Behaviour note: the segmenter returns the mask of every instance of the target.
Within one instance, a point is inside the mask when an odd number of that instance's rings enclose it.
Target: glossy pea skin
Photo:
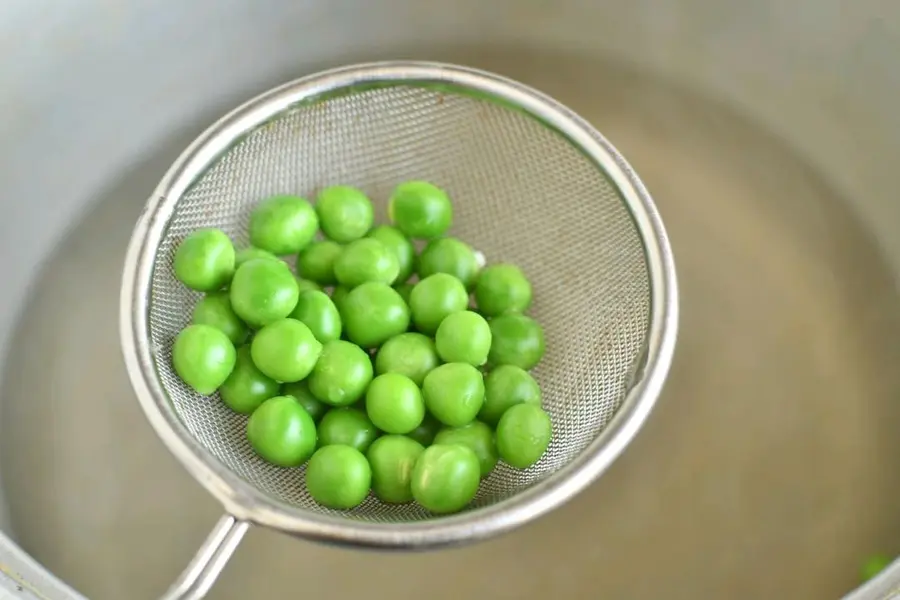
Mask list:
[[[375,441],[379,434],[378,430],[363,411],[355,408],[345,407],[330,409],[323,417],[318,425],[319,447],[330,445],[344,445],[352,447],[362,452],[366,452],[371,444]]]
[[[308,201],[298,196],[278,195],[262,201],[250,212],[249,236],[252,245],[278,256],[297,254],[312,241],[319,226],[318,218],[314,209]]]
[[[519,314],[505,314],[492,319],[489,323],[492,335],[492,343],[488,359],[492,366],[498,366],[507,364],[517,366],[525,370],[529,370],[539,363],[545,352],[545,343],[543,331],[540,325],[529,317]]]
[[[469,297],[465,287],[460,280],[448,274],[439,273],[430,276],[418,282],[410,293],[409,306],[412,319],[418,331],[427,335],[434,335],[442,320],[451,314],[467,309]]]
[[[481,366],[486,363],[491,346],[492,337],[490,328],[486,320],[480,315],[471,311],[461,311],[447,316],[438,327],[435,337],[436,348],[439,356],[445,362],[456,362],[465,363],[475,366]]]
[[[339,312],[339,313],[343,314],[343,304],[350,290],[343,286],[337,286],[332,289],[331,296],[332,300]]]
[[[475,288],[474,295],[479,312],[487,317],[497,316],[508,313],[523,312],[530,306],[532,299],[532,288],[529,281],[518,267],[508,264],[496,264],[484,268],[479,275]]]
[[[266,461],[281,467],[296,467],[306,461],[314,452],[316,445],[316,429],[312,418],[294,398],[289,396],[276,396],[265,401],[251,414],[247,424],[247,438],[255,452]]]
[[[322,286],[315,282],[303,278],[295,274],[295,280],[297,284],[298,288],[298,293],[302,293],[305,291],[322,291]]]
[[[494,431],[486,424],[477,420],[460,428],[444,428],[440,430],[432,442],[436,445],[461,444],[471,449],[477,456],[479,460],[481,477],[485,478],[491,473],[499,459],[494,439]]]
[[[376,497],[383,502],[397,504],[407,503],[413,499],[411,488],[412,471],[419,458],[424,451],[424,447],[416,441],[406,436],[400,435],[386,435],[375,440],[367,451],[367,456],[372,472],[372,489]]]
[[[440,361],[434,341],[425,335],[414,332],[408,332],[393,337],[383,344],[377,352],[375,363],[375,372],[379,375],[387,373],[398,373],[411,379],[416,385],[421,387],[427,374],[439,365]]]
[[[540,406],[542,397],[540,387],[533,377],[527,371],[512,365],[501,365],[489,372],[485,378],[485,402],[477,418],[492,426],[496,426],[503,414],[511,407],[518,404],[528,403]]]
[[[236,269],[246,262],[253,259],[265,259],[274,261],[278,261],[282,260],[270,252],[251,246],[250,246],[237,251],[235,257],[235,269]]]
[[[308,327],[295,319],[285,318],[267,325],[258,331],[251,342],[251,357],[259,370],[276,381],[289,383],[302,380],[308,376],[319,359],[323,346],[314,336]]]
[[[467,244],[456,238],[448,237],[430,241],[419,257],[418,264],[418,275],[423,279],[436,273],[444,273],[452,275],[461,281],[468,290],[474,286],[480,269],[474,250]]]
[[[370,384],[366,393],[366,411],[373,424],[380,430],[390,434],[405,434],[411,432],[422,423],[425,415],[425,405],[420,389],[409,377],[396,373],[387,373],[375,377]]]
[[[405,435],[426,447],[432,444],[437,434],[443,425],[432,416],[426,412],[425,417],[420,425],[412,431]]]
[[[458,444],[432,445],[421,454],[413,470],[411,481],[411,491],[414,499],[422,506],[434,514],[449,514],[463,509],[474,499],[479,486],[481,469],[477,455],[468,447]]]
[[[475,419],[483,404],[484,398],[484,384],[482,374],[473,366],[463,363],[448,363],[435,368],[425,378],[422,389],[426,406],[431,414],[440,422],[451,427],[459,427],[469,424]]]
[[[218,290],[228,284],[235,271],[235,250],[229,237],[222,230],[211,228],[203,228],[190,233],[177,247],[174,257],[174,271],[176,278],[189,288],[196,291],[209,292]]]
[[[362,453],[354,448],[341,445],[328,445],[317,450],[310,460],[306,470],[305,479],[307,489],[312,497],[318,504],[333,509],[344,510],[354,508],[363,502],[369,493],[372,477],[372,472],[368,461]]]
[[[214,327],[207,325],[191,325],[182,330],[175,339],[172,350],[172,360],[174,369],[179,377],[199,394],[208,396],[214,393],[227,379],[234,368],[236,361],[236,350],[226,334]]]
[[[391,222],[408,237],[418,239],[431,239],[444,235],[453,223],[453,212],[451,203],[445,191],[430,183],[423,181],[408,181],[397,186],[389,198],[388,211]]]
[[[367,282],[350,291],[342,303],[341,315],[348,339],[352,342],[364,348],[376,348],[391,338],[405,332],[408,328],[410,320],[410,310],[396,290],[383,283]]]
[[[300,294],[296,306],[289,316],[307,325],[318,341],[324,344],[340,338],[342,330],[341,318],[338,310],[329,296],[321,291],[308,290]]]
[[[279,394],[280,384],[264,374],[257,368],[252,359],[249,344],[237,349],[237,357],[235,366],[228,378],[219,389],[221,399],[233,411],[243,414],[250,414],[266,400]]]
[[[496,429],[496,443],[499,456],[510,466],[521,469],[529,467],[536,463],[543,455],[549,445],[552,433],[552,426],[550,418],[542,408],[533,404],[517,404],[506,411],[501,418]]]
[[[415,270],[415,262],[416,256],[415,247],[406,235],[398,229],[391,226],[383,225],[375,228],[368,233],[367,236],[380,242],[396,256],[399,268],[396,282],[402,283],[408,280]]]
[[[337,282],[346,287],[352,288],[367,282],[379,282],[391,285],[396,279],[399,273],[399,264],[393,252],[376,239],[370,238],[363,238],[346,245],[334,261],[334,272]]]
[[[302,381],[289,383],[282,385],[282,394],[288,396],[292,397],[308,412],[315,422],[319,422],[330,407],[319,400],[311,393],[308,387],[307,381]]]
[[[342,340],[335,340],[325,344],[321,354],[307,381],[310,390],[317,399],[331,406],[350,406],[362,398],[373,377],[373,367],[369,355],[355,344]]]
[[[316,211],[319,217],[320,226],[324,234],[330,239],[340,243],[348,243],[363,237],[372,226],[374,219],[374,211],[370,199],[359,189],[344,185],[336,185],[324,188],[319,194],[316,203]]]
[[[306,279],[322,285],[332,285],[336,283],[334,271],[334,263],[343,250],[343,246],[333,241],[325,240],[312,242],[298,254],[296,265],[298,275]]]
[[[208,325],[215,327],[225,333],[233,344],[237,345],[241,344],[247,339],[248,329],[246,325],[234,311],[231,305],[230,297],[228,292],[221,291],[208,294],[198,301],[192,313],[192,323]]]
[[[287,264],[264,259],[253,259],[244,263],[236,271],[230,287],[229,294],[232,308],[237,315],[252,328],[258,328],[288,316],[295,307],[299,296],[299,289],[295,278]]]

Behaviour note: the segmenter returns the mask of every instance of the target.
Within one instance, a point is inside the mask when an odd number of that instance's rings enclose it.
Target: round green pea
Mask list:
[[[433,416],[443,424],[453,427],[460,427],[473,421],[482,407],[484,399],[484,383],[482,374],[474,366],[463,363],[449,363],[437,367],[426,375],[422,389],[426,406]]]
[[[181,331],[175,339],[172,350],[172,360],[174,369],[179,377],[199,394],[208,396],[214,393],[227,379],[234,368],[236,361],[236,351],[231,341],[220,329],[207,325],[190,325]]]
[[[322,291],[322,287],[317,283],[303,278],[299,276],[295,276],[295,280],[298,286],[298,292],[301,293],[312,290],[313,291]]]
[[[469,424],[458,428],[444,428],[435,436],[434,445],[460,444],[468,447],[476,454],[479,460],[481,477],[485,478],[491,473],[499,459],[494,439],[494,433],[490,427],[484,423],[476,420]]]
[[[510,407],[524,403],[533,404],[537,406],[541,406],[541,391],[537,382],[527,371],[512,365],[501,365],[489,372],[485,378],[485,402],[477,418],[490,425],[496,426],[502,416]]]
[[[251,342],[251,356],[258,369],[268,376],[280,382],[295,382],[306,378],[312,371],[318,360],[323,348],[322,344],[318,341],[306,325],[294,319],[286,318],[269,324],[258,331]]]
[[[235,250],[229,237],[222,230],[211,228],[203,228],[192,232],[179,244],[174,256],[174,272],[177,279],[191,289],[203,292],[216,291],[228,284],[235,272]]]
[[[458,444],[434,445],[424,450],[413,469],[411,481],[411,490],[414,500],[434,514],[446,514],[456,512],[463,509],[475,498],[480,482],[480,464],[477,456],[469,447]]]
[[[375,228],[368,233],[367,237],[373,238],[380,242],[396,256],[399,268],[399,272],[396,281],[399,282],[406,282],[413,273],[415,269],[415,248],[411,241],[398,229],[391,226],[383,225]]]
[[[339,313],[343,314],[343,304],[350,290],[346,287],[342,286],[337,286],[332,289],[331,296],[332,300],[339,312]]]
[[[480,315],[471,311],[461,311],[447,316],[438,327],[435,338],[437,353],[443,361],[465,363],[475,366],[480,366],[486,363],[491,346],[491,330],[486,320]]]
[[[296,399],[299,404],[308,412],[315,422],[319,422],[330,407],[313,396],[308,387],[308,384],[306,380],[284,384],[282,388],[283,395],[290,396]]]
[[[337,281],[342,285],[352,288],[366,282],[379,282],[387,284],[392,284],[398,276],[399,266],[397,259],[393,252],[376,239],[370,238],[362,238],[347,245],[337,257],[334,263],[334,273]]]
[[[530,370],[541,360],[545,351],[545,343],[543,331],[539,324],[529,317],[519,314],[506,314],[493,318],[490,322],[492,341],[488,359],[491,364],[495,366],[507,364],[517,366],[525,370]]]
[[[523,312],[530,306],[532,298],[532,288],[529,281],[518,267],[508,264],[495,264],[487,267],[482,270],[478,278],[474,293],[477,306],[482,315],[489,317],[501,315],[506,313]]]
[[[443,425],[427,412],[425,417],[420,425],[412,431],[405,435],[426,447],[432,444],[438,432]]]
[[[384,502],[398,504],[406,503],[412,500],[411,482],[413,469],[420,456],[424,451],[424,447],[419,442],[402,435],[385,435],[374,441],[367,452],[367,456],[372,472],[372,489],[376,497]]]
[[[893,560],[890,556],[882,554],[874,555],[866,559],[861,568],[860,573],[861,580],[865,582],[875,577],[879,574],[891,564]]]
[[[229,292],[231,305],[235,313],[251,327],[258,328],[280,319],[287,317],[296,306],[299,295],[297,282],[286,263],[264,259],[251,259],[240,266],[235,273]]]
[[[316,398],[330,406],[350,406],[362,398],[373,377],[373,368],[369,355],[355,344],[342,340],[334,340],[324,345],[322,352],[308,380],[309,389]]]
[[[391,338],[405,332],[408,328],[410,320],[410,310],[397,291],[385,283],[367,282],[350,291],[342,303],[341,315],[348,339],[352,342],[365,348],[376,348]]]
[[[446,273],[436,273],[418,282],[410,293],[409,306],[413,322],[418,330],[424,334],[433,335],[444,318],[453,313],[466,310],[469,300],[468,293],[460,280]]]
[[[368,197],[360,190],[353,187],[342,185],[337,185],[324,188],[319,194],[316,203],[316,208],[321,228],[325,235],[332,240],[342,243],[348,243],[363,237],[372,226],[374,219],[374,212],[372,204]]]
[[[291,396],[276,396],[265,401],[252,413],[247,423],[247,438],[254,451],[265,460],[280,467],[296,467],[306,461],[314,452],[316,445],[316,428],[312,418],[300,404]]]
[[[307,325],[317,340],[323,344],[340,338],[342,329],[341,319],[338,310],[329,296],[321,291],[308,290],[300,294],[296,306],[289,316]]]
[[[399,293],[404,301],[409,304],[410,297],[414,284],[406,282],[408,283],[403,283],[393,286],[395,290]]]
[[[379,375],[387,373],[398,373],[409,378],[418,386],[422,385],[426,375],[440,364],[435,342],[423,334],[412,332],[408,332],[395,336],[383,344],[377,353],[375,363],[375,372]]]
[[[506,411],[500,419],[496,431],[496,443],[499,456],[508,464],[513,467],[523,469],[529,467],[537,462],[545,452],[550,442],[552,431],[552,426],[550,418],[542,408],[534,404],[523,403],[513,406]]]
[[[387,373],[375,377],[370,384],[366,393],[366,411],[373,424],[380,430],[390,434],[405,434],[411,432],[422,423],[425,415],[425,404],[420,389],[409,377],[396,373]]]
[[[368,460],[360,451],[351,447],[340,445],[330,445],[321,448],[315,452],[306,468],[305,479],[307,489],[311,497],[319,504],[328,508],[343,510],[354,508],[363,502],[369,493],[372,479],[372,473]]]
[[[301,197],[286,195],[279,195],[263,200],[250,213],[249,236],[252,245],[278,256],[297,254],[312,241],[319,226],[318,218],[315,210],[309,202]]]
[[[192,323],[209,325],[217,328],[227,335],[233,344],[237,345],[244,342],[248,333],[248,329],[246,325],[237,315],[232,308],[228,292],[214,292],[208,294],[197,303],[192,314]]]
[[[330,409],[323,417],[318,425],[319,447],[331,445],[344,445],[352,447],[362,452],[366,451],[380,434],[365,412],[355,408],[345,407]]]
[[[249,344],[238,349],[236,363],[232,372],[228,378],[219,389],[221,399],[232,410],[238,413],[247,414],[251,413],[266,400],[278,395],[280,387],[279,383],[262,373],[253,362]]]
[[[263,259],[275,261],[279,261],[282,260],[270,252],[251,246],[250,246],[237,251],[235,257],[235,270],[244,263],[250,260],[257,259]]]
[[[469,245],[455,238],[447,237],[430,241],[419,257],[418,266],[418,275],[423,279],[436,273],[444,273],[452,275],[461,281],[466,288],[471,288],[475,283],[478,276],[480,267],[474,251]]]
[[[298,275],[304,278],[322,285],[331,285],[337,282],[334,273],[334,263],[343,250],[342,246],[330,240],[312,242],[298,254],[296,266]]]
[[[441,236],[451,227],[453,219],[452,205],[446,193],[435,185],[424,181],[408,181],[397,186],[389,198],[388,211],[391,222],[406,235],[412,238],[429,239]]]

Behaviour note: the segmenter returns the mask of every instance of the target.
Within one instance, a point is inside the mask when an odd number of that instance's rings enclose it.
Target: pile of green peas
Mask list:
[[[536,464],[551,441],[551,420],[541,406],[541,388],[529,372],[543,357],[546,345],[540,324],[524,314],[532,302],[532,286],[519,267],[502,263],[486,266],[469,244],[447,235],[453,220],[452,204],[443,189],[422,180],[398,184],[387,201],[391,225],[375,225],[372,201],[359,189],[338,184],[321,190],[314,205],[299,196],[281,195],[262,200],[250,213],[249,247],[237,251],[225,232],[212,228],[197,229],[182,240],[174,253],[174,276],[190,289],[205,294],[196,304],[191,323],[176,336],[172,348],[173,369],[199,395],[218,395],[231,410],[248,416],[246,436],[258,456],[279,467],[292,468],[306,463],[305,480],[308,492],[317,503],[333,509],[352,509],[371,493],[384,503],[416,502],[436,515],[465,509],[500,459],[519,470]],[[296,256],[296,274],[281,257]],[[418,255],[413,240],[426,242]]]

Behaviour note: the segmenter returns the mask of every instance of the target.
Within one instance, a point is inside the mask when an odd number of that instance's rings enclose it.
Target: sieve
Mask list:
[[[387,62],[349,66],[308,76],[263,93],[219,120],[193,142],[168,170],[139,217],[126,256],[121,297],[121,339],[128,372],[138,399],[154,430],[185,467],[223,505],[226,512],[165,598],[202,598],[252,523],[311,540],[369,548],[424,549],[475,541],[513,529],[561,505],[597,478],[635,435],[654,405],[670,366],[676,338],[678,306],[674,261],[663,225],[646,188],[618,151],[582,118],[546,95],[505,77],[461,66],[423,62]],[[455,205],[452,234],[466,240],[491,262],[515,262],[530,277],[535,295],[530,314],[544,326],[547,353],[533,373],[542,388],[544,406],[553,421],[554,437],[543,459],[524,472],[499,464],[465,512],[435,517],[416,505],[388,505],[370,497],[356,509],[336,512],[314,504],[303,486],[303,468],[281,469],[256,458],[245,438],[246,417],[230,412],[218,398],[198,396],[178,379],[171,364],[171,340],[188,324],[197,296],[174,279],[173,252],[181,238],[198,227],[221,227],[239,247],[246,245],[250,209],[263,197],[288,192],[313,199],[320,188],[334,184],[356,185],[370,196],[384,221],[387,198],[394,186],[409,179],[428,179],[447,191]]]

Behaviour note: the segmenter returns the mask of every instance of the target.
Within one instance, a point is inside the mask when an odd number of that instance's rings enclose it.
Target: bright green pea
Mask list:
[[[400,504],[412,501],[411,481],[413,468],[424,450],[423,446],[414,440],[402,435],[385,435],[374,441],[367,452],[367,456],[372,472],[372,489],[377,498],[384,502]]]
[[[328,508],[343,510],[354,508],[363,502],[367,496],[371,485],[372,473],[369,463],[361,452],[351,447],[339,445],[331,445],[318,449],[310,460],[306,470],[305,479],[307,489],[311,497],[319,504]]]
[[[326,240],[312,242],[298,254],[297,263],[297,271],[300,276],[306,279],[322,285],[331,285],[337,282],[334,272],[334,263],[343,250],[342,246],[333,241]]]
[[[343,314],[343,304],[350,290],[343,286],[337,286],[333,288],[331,295],[332,300],[339,312],[339,313]]]
[[[183,381],[201,395],[211,395],[227,380],[236,363],[236,351],[232,343],[220,329],[207,325],[191,325],[181,331],[175,339],[172,350],[172,360],[175,371]]]
[[[314,452],[316,445],[316,428],[312,418],[300,404],[291,396],[277,396],[264,401],[251,415],[247,424],[247,438],[254,451],[265,460],[280,467],[296,467],[306,461]]]
[[[423,395],[427,408],[436,419],[449,426],[460,427],[473,421],[482,407],[484,399],[484,383],[482,374],[473,366],[463,363],[447,363],[436,368],[426,375],[423,385]]]
[[[337,242],[348,243],[363,237],[372,226],[374,219],[374,212],[371,200],[360,190],[346,185],[336,185],[324,188],[319,194],[316,203],[316,209],[322,230],[327,237]]]
[[[396,281],[401,283],[406,282],[413,273],[415,269],[415,248],[411,241],[397,228],[385,225],[377,227],[368,233],[367,237],[373,238],[380,242],[396,256],[399,267],[399,271]]]
[[[441,236],[451,227],[453,219],[452,205],[446,193],[432,184],[424,181],[408,181],[397,186],[389,199],[388,211],[391,222],[406,235],[412,238],[429,239]]]
[[[409,306],[413,321],[417,329],[424,334],[433,335],[444,318],[453,313],[466,310],[469,300],[468,293],[460,280],[448,274],[440,273],[429,276],[415,285],[410,295]]]
[[[366,282],[379,282],[391,285],[399,274],[399,265],[393,252],[376,239],[370,238],[362,238],[347,245],[336,259],[334,263],[334,273],[337,280],[340,284],[350,288],[355,287]]]
[[[865,582],[877,576],[893,562],[893,558],[883,554],[875,555],[868,558],[861,567],[860,574],[862,582]]]
[[[434,445],[424,450],[414,467],[411,480],[411,491],[414,499],[423,507],[435,514],[446,514],[456,512],[466,507],[475,498],[480,481],[480,464],[477,456],[469,447],[458,444]]]
[[[322,287],[315,282],[308,280],[304,279],[299,276],[295,276],[295,280],[298,286],[298,292],[301,293],[312,290],[315,291],[322,291]]]
[[[319,226],[318,218],[314,209],[308,201],[297,196],[279,195],[263,200],[252,211],[250,216],[249,233],[251,244],[278,256],[297,254],[312,241]]]
[[[437,352],[443,361],[466,363],[476,366],[480,366],[486,363],[491,346],[491,330],[486,320],[480,315],[471,311],[461,311],[447,316],[438,327],[435,339]]]
[[[496,426],[503,414],[511,407],[518,404],[527,403],[541,406],[541,391],[539,385],[527,371],[512,365],[501,365],[492,370],[485,378],[485,402],[478,416],[479,419],[492,426]]]
[[[437,367],[440,363],[434,341],[421,333],[409,332],[395,336],[384,343],[378,351],[375,362],[375,372],[379,375],[386,373],[399,373],[411,379],[417,386],[421,386],[427,373]]]
[[[229,293],[224,291],[209,293],[196,304],[192,317],[192,323],[209,325],[217,328],[227,335],[233,344],[237,345],[243,343],[247,336],[248,332],[247,326],[237,315],[232,308]]]
[[[409,308],[398,293],[385,283],[367,282],[350,291],[342,304],[341,314],[345,330],[350,341],[365,348],[376,348],[391,338],[404,332],[408,329],[410,318]]]
[[[378,436],[379,432],[365,413],[357,408],[344,407],[330,409],[323,417],[318,425],[319,447],[330,445],[344,445],[352,447],[364,453]]]
[[[264,259],[276,261],[282,260],[270,252],[251,246],[250,246],[237,251],[235,257],[235,269],[236,269],[246,262],[253,259]]]
[[[418,442],[426,447],[432,444],[437,433],[442,428],[442,424],[426,412],[425,418],[420,425],[406,436]]]
[[[191,289],[203,292],[216,291],[228,284],[235,272],[235,250],[229,237],[222,230],[211,228],[203,228],[192,232],[179,244],[174,257],[174,270],[176,278]]]
[[[526,403],[513,406],[504,413],[497,426],[496,433],[496,443],[499,456],[508,464],[513,467],[523,469],[529,467],[537,462],[545,452],[550,442],[552,431],[552,426],[550,418],[540,406]]]
[[[322,352],[308,380],[309,389],[316,398],[330,406],[349,406],[361,399],[373,377],[373,368],[369,355],[355,344],[342,340],[335,340],[324,345]]]
[[[325,292],[309,290],[300,294],[296,307],[291,313],[290,317],[302,322],[308,326],[317,340],[323,344],[340,338],[342,329],[341,319],[338,310],[329,296]]]
[[[405,434],[411,432],[422,423],[425,415],[425,404],[420,389],[409,377],[396,373],[387,373],[374,378],[370,384],[366,393],[366,410],[370,419],[377,428],[389,434]]]
[[[469,245],[455,238],[447,237],[430,241],[419,257],[418,266],[418,275],[423,279],[436,273],[444,273],[452,275],[461,281],[467,289],[473,287],[477,279],[480,267],[474,251]]]
[[[323,347],[306,325],[294,319],[286,318],[269,324],[258,331],[251,342],[251,355],[256,366],[266,375],[280,382],[295,382],[306,378],[316,364],[322,351]]]
[[[532,288],[530,283],[518,267],[508,264],[499,264],[486,267],[481,272],[478,278],[474,293],[479,312],[487,317],[491,317],[514,312],[523,312],[530,306],[532,298]]]
[[[249,344],[238,349],[235,367],[228,378],[219,389],[220,395],[224,403],[233,411],[244,414],[250,414],[264,401],[278,395],[280,387],[279,383],[262,373],[253,362]]]
[[[488,360],[494,366],[507,364],[517,366],[525,370],[530,370],[541,360],[545,351],[545,343],[543,331],[539,324],[529,317],[519,314],[506,314],[494,318],[489,322],[492,335],[492,342]]]
[[[304,381],[295,382],[284,384],[282,391],[283,395],[292,396],[308,412],[315,422],[319,422],[330,407],[323,403],[313,396],[308,387],[308,383],[305,379]]]
[[[297,283],[287,264],[264,259],[254,259],[246,262],[236,271],[229,291],[231,304],[235,313],[251,327],[258,328],[280,319],[287,317],[296,306],[299,295]]]
[[[494,433],[490,427],[484,423],[476,420],[469,424],[459,428],[444,428],[435,436],[434,445],[460,444],[469,447],[479,458],[481,478],[485,478],[491,473],[499,459],[494,439]]]
[[[394,288],[401,296],[406,303],[409,304],[411,294],[414,284],[410,283],[402,283],[400,284],[395,284]]]

